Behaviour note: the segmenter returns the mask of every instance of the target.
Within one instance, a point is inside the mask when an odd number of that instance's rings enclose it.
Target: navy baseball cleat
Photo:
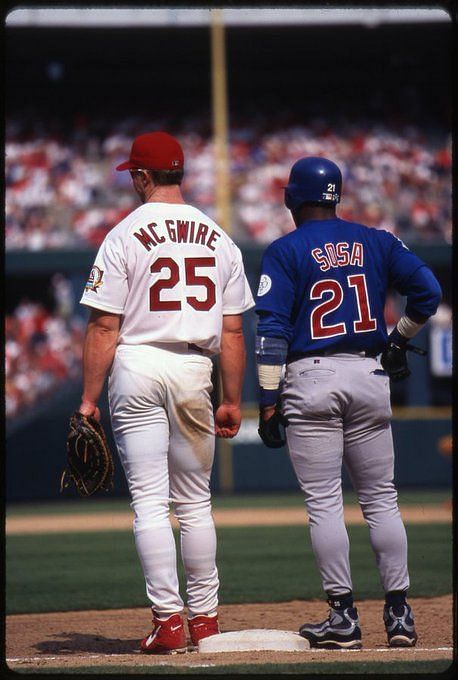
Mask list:
[[[383,618],[388,639],[389,646],[394,647],[408,647],[415,646],[417,640],[417,636],[414,625],[414,621],[411,609],[408,604],[404,604],[397,607],[392,607],[385,604],[383,614]]]
[[[352,606],[342,610],[330,609],[328,619],[319,624],[303,624],[299,630],[299,634],[310,642],[311,647],[330,649],[358,649],[362,647],[361,636],[361,631],[358,618],[357,609]]]

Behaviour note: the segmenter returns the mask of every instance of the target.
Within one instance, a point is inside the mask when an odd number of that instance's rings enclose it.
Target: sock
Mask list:
[[[153,610],[153,614],[156,619],[162,622],[164,622],[168,620],[169,618],[175,614],[177,614],[181,615],[181,612],[177,612],[166,614],[157,615]]]
[[[327,599],[328,604],[334,609],[339,610],[343,610],[353,606],[353,598],[352,591],[348,591],[342,594],[337,594],[327,593],[328,598]]]
[[[400,616],[403,612],[403,606],[406,605],[406,597],[407,591],[406,590],[402,591],[390,591],[385,594],[385,601],[387,606],[393,608],[393,612],[396,616]]]

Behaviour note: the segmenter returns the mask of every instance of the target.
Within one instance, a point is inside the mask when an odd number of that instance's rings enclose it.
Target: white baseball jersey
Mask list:
[[[223,315],[239,314],[255,306],[245,274],[240,250],[224,231],[204,213],[191,205],[151,202],[139,206],[108,233],[100,248],[80,302],[85,305],[105,311],[122,315],[121,325],[118,343],[130,345],[185,342],[194,343],[211,354],[219,353]]]

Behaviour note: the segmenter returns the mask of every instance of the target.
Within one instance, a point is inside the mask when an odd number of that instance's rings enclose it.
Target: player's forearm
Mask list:
[[[109,370],[113,361],[116,348],[119,331],[105,328],[93,324],[89,324],[87,329],[83,351],[83,391],[82,400],[96,404],[100,396]]]
[[[223,331],[221,344],[220,363],[220,367],[222,390],[222,402],[228,404],[239,406],[241,402],[243,382],[244,378],[246,362],[246,351],[243,331],[241,328],[234,331]]]
[[[288,349],[288,343],[284,338],[264,336],[260,334],[259,325],[256,340],[256,356],[258,380],[260,387],[260,396],[259,400],[261,408],[275,405],[280,393],[280,385],[282,368],[286,360]]]
[[[257,310],[257,313],[259,318],[257,328],[257,335],[261,337],[282,338],[288,343],[290,342],[293,336],[293,327],[288,316],[284,312],[280,313],[276,313],[271,311]]]

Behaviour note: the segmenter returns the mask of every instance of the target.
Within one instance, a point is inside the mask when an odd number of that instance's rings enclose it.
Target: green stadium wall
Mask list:
[[[69,416],[78,404],[81,393],[81,384],[68,384],[53,397],[37,405],[31,413],[6,425],[6,501],[48,500],[60,498],[59,488],[61,475],[66,461],[66,440]],[[414,415],[395,415],[393,429],[396,451],[395,480],[400,487],[451,487],[452,460],[441,455],[438,450],[438,440],[451,432],[451,409],[430,409],[427,394],[428,383],[427,362],[412,356],[412,375],[409,381],[409,406],[418,406]],[[285,450],[269,450],[262,445],[256,433],[257,424],[254,410],[257,390],[254,360],[248,359],[243,398],[247,414],[240,433],[232,443],[228,469],[227,452],[224,466],[217,454],[212,477],[212,487],[215,492],[261,492],[279,490],[297,490],[297,483]],[[17,251],[8,253],[5,262],[6,284],[7,293],[14,297],[14,287],[18,280],[32,293],[40,290],[37,280],[45,280],[58,271],[70,277],[78,301],[96,252],[90,249],[77,251],[53,251],[39,252]],[[451,248],[446,245],[430,245],[411,248],[435,270],[450,268]],[[247,276],[254,291],[257,285],[262,248],[258,246],[243,247]],[[243,316],[249,356],[252,352],[256,322],[256,315],[251,311]],[[128,493],[122,469],[118,461],[115,478],[115,495],[123,496]],[[110,440],[114,448],[108,416],[108,407],[105,395],[101,406]],[[86,316],[88,311],[77,304],[78,313]],[[66,498],[77,494],[68,488],[64,493]],[[419,337],[419,344],[425,344],[427,339]],[[344,475],[344,483],[348,486],[348,479]]]
[[[60,478],[66,463],[66,441],[69,415],[78,403],[81,392],[81,384],[71,384],[52,399],[41,405],[25,420],[7,428],[6,447],[6,502],[37,500],[53,500],[78,496],[70,487],[60,494]],[[400,410],[401,417],[393,419],[393,434],[396,451],[395,480],[400,488],[415,487],[434,488],[451,487],[452,472],[451,459],[439,454],[438,439],[451,433],[451,422],[449,409],[416,409],[414,417],[404,417],[409,411]],[[257,422],[252,413],[252,409],[248,409],[240,433],[233,441],[230,454],[231,472],[229,480],[222,478],[220,459],[217,451],[212,477],[212,488],[215,493],[234,493],[297,490],[298,486],[287,454],[286,449],[272,450],[263,446],[256,433]],[[127,488],[122,468],[116,454],[115,488],[113,496],[127,496]],[[112,450],[116,451],[109,422],[107,401],[105,396],[101,403],[104,424]],[[348,478],[344,474],[344,486],[349,486]]]

